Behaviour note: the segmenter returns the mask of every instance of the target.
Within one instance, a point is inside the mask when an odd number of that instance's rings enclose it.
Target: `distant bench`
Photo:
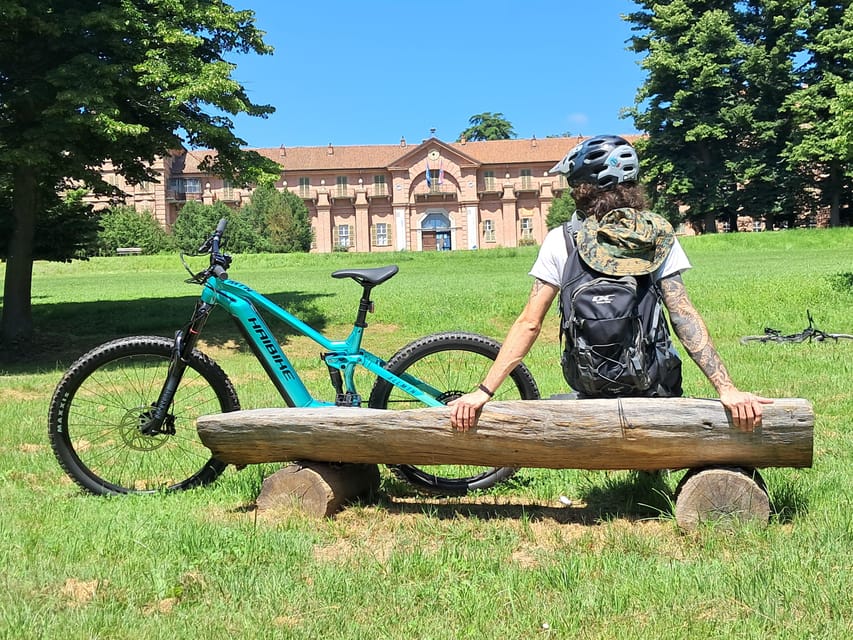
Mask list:
[[[138,247],[120,247],[116,249],[116,254],[120,256],[135,255],[139,255],[143,252],[142,248]]]

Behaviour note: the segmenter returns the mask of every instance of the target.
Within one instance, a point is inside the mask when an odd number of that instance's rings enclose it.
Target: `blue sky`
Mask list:
[[[272,56],[240,56],[232,58],[239,66],[232,75],[243,84],[254,102],[273,105],[277,112],[266,119],[237,117],[234,131],[252,147],[395,144],[403,137],[412,144],[429,137],[432,127],[438,139],[454,141],[474,114],[499,111],[511,123],[518,138],[563,134],[635,133],[632,120],[619,118],[620,109],[633,105],[636,92],[644,79],[638,56],[626,49],[631,27],[620,16],[637,8],[632,0],[432,0],[423,3],[406,0],[330,0],[318,3],[271,0],[231,0],[234,8],[254,10],[257,24],[275,50]]]

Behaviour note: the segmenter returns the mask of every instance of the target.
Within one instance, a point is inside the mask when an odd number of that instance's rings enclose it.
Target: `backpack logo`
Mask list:
[[[606,295],[596,295],[592,296],[591,301],[594,304],[600,305],[607,304],[612,304],[615,294],[608,294]]]

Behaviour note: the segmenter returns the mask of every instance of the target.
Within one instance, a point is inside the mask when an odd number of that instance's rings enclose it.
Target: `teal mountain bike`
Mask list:
[[[96,347],[76,360],[58,383],[49,408],[49,440],[61,467],[80,487],[94,494],[147,493],[180,490],[212,483],[227,465],[213,457],[197,437],[196,420],[201,415],[240,410],[236,388],[219,365],[196,348],[209,314],[218,306],[230,315],[287,407],[364,406],[355,384],[355,370],[361,366],[376,376],[366,404],[371,408],[398,409],[443,405],[478,386],[499,351],[499,343],[484,336],[461,332],[437,333],[415,340],[386,361],[361,348],[367,315],[374,308],[370,292],[399,272],[396,266],[335,271],[333,278],[350,278],[363,287],[354,325],[346,340],[331,340],[250,287],[227,277],[232,257],[223,253],[226,222],[224,218],[198,252],[210,255],[209,266],[187,279],[203,288],[189,322],[171,338],[151,336],[124,337]],[[389,465],[395,474],[419,488],[435,494],[456,495],[487,488],[513,474],[513,468]],[[262,316],[272,316],[319,345],[331,384],[328,401],[313,397]],[[540,391],[526,366],[520,364],[497,392],[496,399],[537,399]]]

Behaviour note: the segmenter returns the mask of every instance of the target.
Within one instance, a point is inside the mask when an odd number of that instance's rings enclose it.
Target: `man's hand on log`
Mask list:
[[[447,405],[451,407],[450,419],[452,427],[459,431],[467,431],[475,428],[479,419],[483,407],[490,398],[486,393],[480,390],[475,390],[452,401]]]
[[[720,400],[723,405],[730,413],[734,427],[740,431],[751,432],[756,428],[760,427],[762,422],[762,404],[772,404],[773,400],[750,393],[741,391],[735,388],[731,388],[720,393]]]

